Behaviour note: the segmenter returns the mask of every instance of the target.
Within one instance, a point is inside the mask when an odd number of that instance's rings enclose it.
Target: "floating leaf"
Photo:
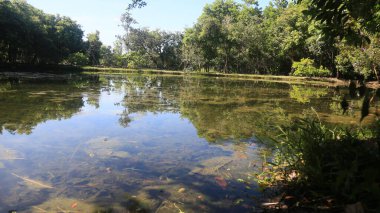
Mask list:
[[[216,179],[215,180],[218,185],[223,189],[226,189],[228,185],[227,181],[222,177],[218,176],[214,178]]]
[[[242,183],[243,181],[244,183],[244,180],[239,178],[238,180],[237,178],[237,181]]]
[[[186,189],[185,188],[181,188],[177,191],[180,193],[182,193],[186,191]]]
[[[237,154],[236,152],[236,157],[239,159],[247,159],[248,158],[247,154],[239,152]]]
[[[77,201],[76,203],[75,201],[71,206],[71,208],[76,208],[78,205]]]

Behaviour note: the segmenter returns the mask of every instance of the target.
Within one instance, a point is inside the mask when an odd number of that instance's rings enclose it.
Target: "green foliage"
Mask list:
[[[314,19],[319,21],[323,24],[324,33],[332,37],[337,37],[344,38],[350,42],[357,45],[361,45],[370,41],[368,34],[376,33],[380,31],[380,0],[343,0],[339,1],[333,0],[315,0],[303,1],[308,2],[308,10],[304,12],[312,15]],[[300,3],[303,0],[299,0]]]
[[[315,196],[331,196],[346,203],[364,202],[367,209],[380,208],[376,205],[380,202],[380,171],[378,168],[380,161],[379,148],[375,141],[379,141],[379,137],[376,132],[363,129],[346,129],[332,128],[326,125],[322,124],[316,116],[311,116],[304,119],[295,120],[289,127],[282,128],[282,134],[275,139],[275,158],[274,163],[281,166],[284,180],[298,188],[302,188]],[[378,129],[379,123],[376,123],[374,128]]]
[[[128,62],[128,68],[139,69],[144,67],[148,67],[150,66],[146,63],[149,63],[149,59],[145,58],[147,57],[143,55],[138,53],[139,52],[130,52],[125,56]]]
[[[176,70],[205,71],[284,75],[292,74],[292,64],[295,70],[294,75],[307,76],[332,76],[348,78],[375,79],[379,80],[380,58],[380,41],[379,37],[380,15],[379,0],[346,0],[342,1],[324,0],[300,0],[296,5],[293,1],[281,0],[273,0],[263,11],[255,0],[236,1],[232,0],[217,0],[205,6],[201,15],[195,24],[183,33],[172,32],[136,27],[138,23],[132,16],[131,10],[145,6],[147,1],[133,0],[121,18],[121,25],[125,31],[124,35],[118,37],[113,50],[109,47],[102,47],[98,32],[88,34],[86,42],[82,40],[83,32],[78,24],[70,18],[46,14],[21,0],[0,1],[0,28],[4,30],[0,35],[0,63],[25,63],[29,64],[48,63],[60,63],[71,54],[84,51],[89,59],[89,64],[113,67],[133,67]],[[300,59],[314,59],[313,65]],[[139,57],[146,61],[142,63]]]
[[[368,45],[364,47],[360,48],[350,45],[344,41],[338,44],[338,47],[340,52],[335,59],[337,70],[347,78],[356,78],[368,80],[369,79],[375,78],[379,80],[378,70],[380,66],[380,56],[379,58],[380,50],[380,42],[379,35],[377,34],[370,37],[372,42]]]
[[[203,13],[193,27],[186,30],[183,41],[182,56],[185,68],[191,70],[211,70],[227,72],[271,74],[290,74],[292,61],[297,61],[304,57],[314,58],[318,64],[333,70],[334,57],[336,49],[332,40],[322,35],[319,24],[315,22],[310,22],[310,17],[302,13],[307,8],[306,4],[295,4],[284,1],[276,1],[273,5],[272,3],[262,11],[253,0],[242,3],[231,1],[216,1],[213,3],[205,6]]]
[[[76,65],[81,66],[88,65],[89,61],[87,56],[84,54],[80,52],[76,52],[78,53],[74,53],[70,55],[69,56],[67,59],[67,63],[72,65]]]
[[[14,82],[1,78],[0,83],[0,88],[2,100],[4,101],[0,107],[0,134],[6,131],[12,134],[31,134],[33,130],[38,124],[51,120],[56,120],[67,119],[79,112],[84,105],[84,95],[88,98],[87,103],[91,100],[93,104],[99,104],[100,85],[99,84],[99,76],[90,76],[84,75],[80,76],[74,75],[63,75],[59,77],[53,75],[45,78],[37,74],[30,74],[30,76],[16,75],[10,77]],[[96,88],[94,91],[88,92],[89,87]],[[45,88],[51,88],[49,91]],[[5,92],[11,90],[14,92]]]
[[[115,59],[116,61],[114,54],[113,54],[111,46],[106,46],[102,45],[100,49],[100,61],[99,59],[100,65],[109,67],[113,66],[114,63],[115,65]]]
[[[127,51],[130,56],[126,56],[134,60],[128,63],[130,64],[131,62],[133,67],[149,68],[170,69],[177,69],[181,66],[181,61],[180,54],[181,56],[182,34],[180,33],[173,33],[164,31],[156,30],[152,31],[146,28],[134,28],[129,25],[128,30],[123,38],[123,43]],[[146,61],[144,62],[140,62],[140,59],[136,58],[137,56]]]
[[[26,1],[18,0],[6,1],[2,0],[0,3],[0,28],[2,31],[0,34],[0,63],[27,63],[31,64],[48,63],[58,63],[69,56],[72,53],[78,52],[82,49],[83,41],[82,43],[83,32],[78,24],[74,21],[67,17],[63,17],[58,15],[54,16],[37,9],[30,5]]]
[[[294,71],[291,75],[298,76],[317,77],[327,77],[331,76],[331,72],[323,67],[317,68],[314,65],[314,60],[307,58],[302,58],[301,61],[297,62],[293,62],[292,68]]]
[[[90,65],[99,65],[100,61],[101,52],[102,42],[100,41],[99,34],[100,34],[99,31],[94,32],[96,33],[91,33],[87,35],[87,39],[86,46],[87,53],[90,63]]]
[[[295,99],[297,102],[302,103],[308,103],[310,102],[312,98],[319,98],[328,94],[328,92],[327,88],[308,87],[304,87],[300,86],[292,85],[292,89],[290,92],[290,98]]]

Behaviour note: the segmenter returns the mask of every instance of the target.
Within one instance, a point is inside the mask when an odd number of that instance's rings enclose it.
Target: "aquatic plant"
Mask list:
[[[274,157],[270,165],[259,177],[267,177],[260,182],[273,185],[281,183],[288,195],[297,197],[299,201],[299,205],[321,205],[331,207],[343,207],[348,204],[359,203],[361,207],[367,211],[373,211],[378,212],[380,209],[380,170],[378,165],[380,164],[379,136],[379,122],[374,123],[372,128],[365,129],[357,127],[349,129],[336,127],[332,128],[322,123],[317,116],[309,116],[297,119],[289,126],[281,129],[281,134],[272,140],[274,149]],[[335,206],[331,204],[334,200]]]

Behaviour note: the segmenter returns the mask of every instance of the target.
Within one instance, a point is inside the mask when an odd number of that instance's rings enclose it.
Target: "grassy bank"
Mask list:
[[[221,77],[244,80],[266,81],[283,83],[326,86],[349,86],[349,81],[335,78],[317,77],[307,77],[285,76],[254,74],[223,73],[215,72],[186,71],[170,70],[144,69],[113,68],[107,67],[102,67],[82,66],[84,67],[65,65],[40,65],[18,64],[16,65],[0,65],[0,72],[36,72],[59,73],[78,73],[82,72],[86,73],[105,74],[125,74],[130,73],[153,74],[178,75],[204,76],[207,77]],[[368,82],[366,87],[375,89],[380,88],[380,84],[374,81],[372,82]]]
[[[89,73],[117,74],[133,73],[154,74],[184,75],[200,76],[217,77],[225,77],[237,79],[252,80],[257,80],[288,83],[299,84],[323,85],[328,86],[344,86],[348,85],[348,82],[334,78],[325,78],[307,77],[285,76],[266,75],[252,74],[223,73],[214,72],[180,71],[165,70],[145,69],[136,69],[114,68],[110,68],[92,67],[86,66],[82,67],[83,71]]]
[[[64,65],[46,64],[39,65],[23,64],[0,64],[0,72],[35,72],[60,73],[70,73],[81,72],[84,70],[80,67],[68,65]]]

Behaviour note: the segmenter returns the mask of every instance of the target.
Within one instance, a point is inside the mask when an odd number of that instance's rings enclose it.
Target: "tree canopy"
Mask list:
[[[2,32],[0,34],[0,62],[5,63],[28,63],[32,64],[43,63],[57,63],[61,61],[72,53],[78,52],[82,49],[83,41],[82,43],[83,32],[79,24],[67,17],[63,16],[47,14],[40,10],[33,7],[24,1],[20,0],[0,1],[0,28]]]
[[[61,63],[81,66],[85,65],[132,68],[147,68],[210,72],[266,74],[281,75],[325,76],[355,79],[379,79],[380,60],[379,56],[380,0],[367,1],[363,0],[300,0],[296,2],[284,0],[273,0],[266,8],[260,8],[256,0],[235,1],[231,0],[218,0],[206,5],[196,23],[182,32],[171,32],[158,29],[153,30],[139,25],[132,15],[131,10],[144,7],[148,2],[141,0],[133,0],[121,16],[121,25],[125,32],[118,36],[113,46],[104,46],[100,39],[100,31],[89,33],[83,40],[83,32],[76,22],[65,16],[47,14],[20,0],[0,1],[0,26],[3,33],[0,34],[0,63],[55,64]],[[300,72],[300,65],[310,72]]]

